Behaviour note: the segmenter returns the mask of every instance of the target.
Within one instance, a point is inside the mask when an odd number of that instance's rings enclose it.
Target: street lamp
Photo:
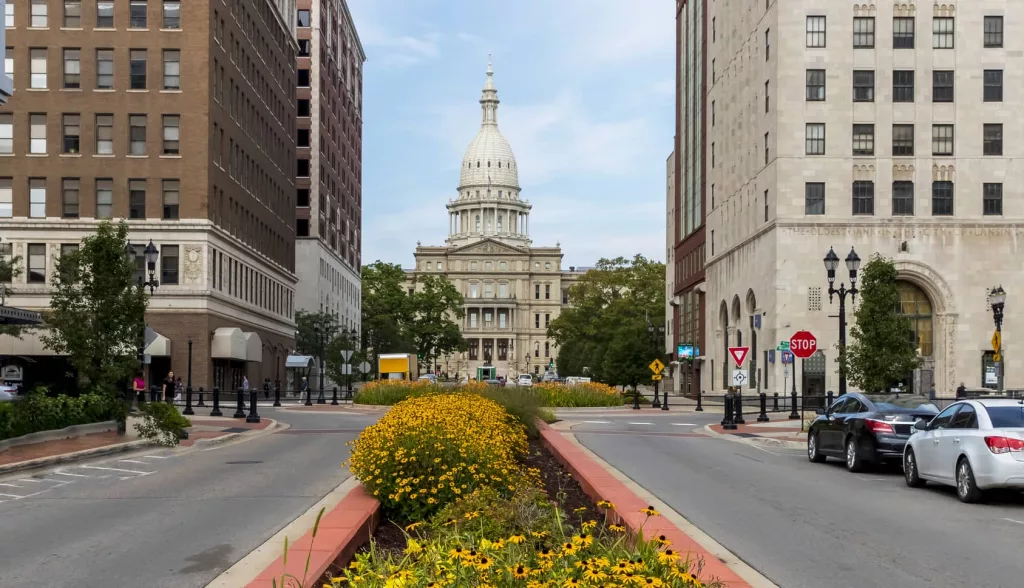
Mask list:
[[[149,276],[148,281],[144,279],[144,275],[138,275],[137,287],[141,290],[148,286],[152,296],[155,292],[155,288],[159,287],[159,282],[155,277],[155,270],[157,261],[160,253],[151,240],[143,251]],[[144,319],[139,338],[139,344],[137,357],[140,364],[140,371],[145,372],[145,337],[146,325]],[[129,241],[126,246],[125,252],[127,257],[134,264],[137,258],[137,254],[135,249]]]
[[[320,323],[313,326],[317,344],[319,383],[319,388],[317,404],[326,404],[326,400],[324,396],[324,357],[326,342],[329,335],[326,328],[321,328]],[[312,406],[311,394],[307,394],[306,406]]]
[[[839,265],[839,258],[831,247],[823,260],[827,273],[827,278],[829,286],[828,292],[831,304],[834,294],[839,296],[839,337],[840,353],[844,353],[846,344],[846,322],[845,299],[848,294],[851,299],[851,305],[855,302],[856,295],[858,291],[856,287],[857,273],[861,264],[861,260],[852,247],[850,252],[846,258],[845,263],[849,272],[850,288],[846,288],[845,284],[841,282],[838,290],[834,286],[836,271]],[[840,361],[839,372],[839,396],[845,395],[847,389],[846,374],[844,364]]]
[[[660,355],[658,351],[659,347],[658,343],[659,338],[663,338],[665,330],[664,324],[656,327],[648,320],[647,325],[647,329],[650,336],[656,359]],[[661,403],[659,400],[659,380],[654,380],[654,398],[652,404],[652,408],[661,408]],[[664,399],[667,406],[667,391]],[[661,374],[655,374],[657,377]]]
[[[1001,367],[1001,327],[1006,296],[1006,292],[1000,285],[990,291],[988,298],[993,314],[996,332],[996,334],[993,338],[994,342],[999,344],[994,345],[994,366],[997,372],[997,392],[1001,394],[1003,391],[1003,371]]]

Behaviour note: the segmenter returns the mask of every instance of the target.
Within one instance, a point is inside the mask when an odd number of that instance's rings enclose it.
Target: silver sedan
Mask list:
[[[912,487],[921,487],[928,481],[956,487],[959,499],[964,502],[976,502],[982,499],[984,491],[997,488],[1024,489],[1024,400],[999,399],[962,400],[951,405],[934,417],[930,422],[920,421],[915,425],[916,432],[906,444],[903,462],[906,483]]]

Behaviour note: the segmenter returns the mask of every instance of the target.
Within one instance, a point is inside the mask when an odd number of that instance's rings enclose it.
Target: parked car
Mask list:
[[[516,381],[517,385],[523,387],[532,387],[533,383],[533,379],[531,375],[527,374],[520,374]]]
[[[19,399],[17,387],[5,385],[0,384],[0,402],[10,402]]]
[[[571,386],[576,385],[582,383],[587,383],[591,382],[591,377],[584,377],[570,376],[565,379],[565,384]]]
[[[424,374],[419,377],[418,380],[424,380],[428,381],[432,384],[436,384],[437,383],[437,379],[436,375],[432,374]]]
[[[505,382],[500,379],[488,379],[483,382],[490,386],[503,387],[505,386]]]
[[[1024,490],[1024,400],[987,398],[962,401],[950,405],[927,423],[918,423],[915,427],[916,431],[905,448],[903,460],[905,481],[909,487],[920,487],[929,481],[956,487],[958,499],[964,502],[976,502],[982,499],[986,490],[1000,488]]]
[[[940,411],[927,397],[915,395],[866,395],[858,393],[848,393],[838,399],[826,409],[818,409],[819,416],[812,422],[808,430],[807,445],[808,460],[821,464],[828,457],[844,458],[848,470],[854,472],[862,470],[866,464],[902,460],[905,445],[914,432],[914,426],[917,421],[930,420]]]

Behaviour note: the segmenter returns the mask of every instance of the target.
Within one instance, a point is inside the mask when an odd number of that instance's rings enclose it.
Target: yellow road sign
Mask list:
[[[657,375],[652,375],[652,381],[660,381],[662,380],[662,376],[659,374],[655,374]]]
[[[665,367],[663,363],[659,359],[655,359],[650,365],[649,363],[649,369],[656,374],[660,374]]]
[[[995,331],[992,337],[991,342],[993,350],[998,353],[1001,348],[1001,335],[1000,331]]]
[[[997,353],[994,354],[993,358],[993,362],[997,363],[1001,362],[1001,354],[997,352]]]

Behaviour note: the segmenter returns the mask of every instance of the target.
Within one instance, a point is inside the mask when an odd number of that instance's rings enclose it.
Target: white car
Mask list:
[[[18,398],[17,393],[17,389],[16,387],[4,385],[0,384],[0,402],[8,402],[16,400]]]
[[[520,374],[516,382],[517,386],[526,387],[532,387],[533,383],[533,378],[528,374]]]
[[[908,486],[921,487],[928,481],[956,487],[959,499],[964,502],[978,502],[986,490],[1001,488],[1024,490],[1024,400],[1000,399],[966,400],[954,403],[938,414],[929,422],[919,421],[915,426],[916,432],[905,445],[903,462],[905,479]]]

